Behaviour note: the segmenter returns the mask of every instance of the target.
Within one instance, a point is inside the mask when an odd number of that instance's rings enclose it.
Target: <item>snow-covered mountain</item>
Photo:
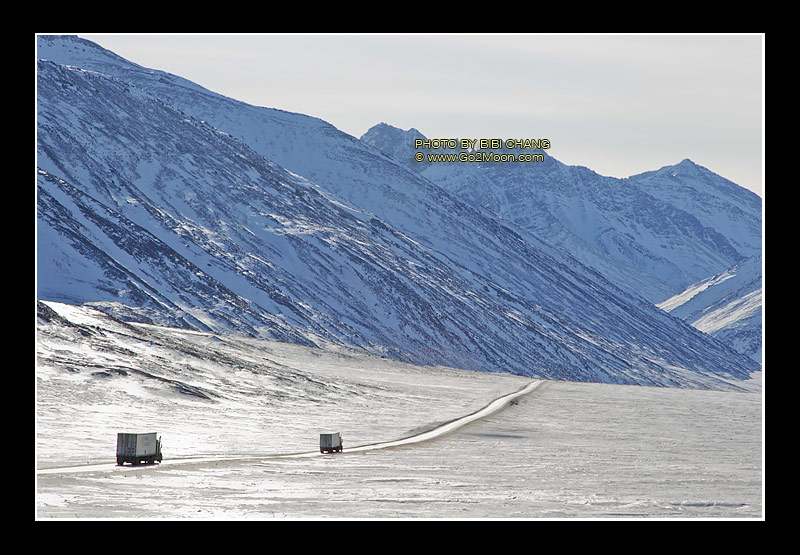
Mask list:
[[[426,137],[416,129],[404,131],[382,122],[372,127],[362,138],[409,169],[417,172],[474,206],[486,209],[534,234],[545,237],[625,290],[634,291],[655,303],[673,304],[672,297],[681,298],[683,290],[692,291],[723,275],[741,275],[729,269],[745,260],[761,260],[762,224],[762,201],[757,195],[686,159],[676,165],[622,179],[603,177],[586,168],[563,165],[543,151],[544,163],[420,163],[413,158],[414,152],[439,153],[451,151],[414,149],[414,139]],[[700,308],[696,304],[710,295],[702,295],[694,299],[692,311],[704,311],[706,318],[699,321],[678,310],[673,312],[705,332],[711,333],[739,351],[760,360],[761,338],[760,284],[761,264],[747,263],[749,285],[740,290],[740,298],[730,297],[736,292],[726,291],[728,305],[748,307],[746,318],[716,318],[713,325],[708,323],[709,314],[717,313],[719,298]],[[505,148],[499,151],[515,153]]]
[[[695,218],[708,231],[705,240],[719,240],[720,250],[726,249],[729,244],[743,259],[760,255],[762,250],[762,199],[753,192],[738,185],[685,158],[680,163],[649,172],[631,176],[629,180],[650,196],[671,205]]]
[[[624,289],[634,291],[654,302],[664,301],[694,283],[723,271],[745,258],[761,252],[761,199],[753,193],[688,160],[654,171],[622,179],[602,176],[585,167],[564,165],[542,150],[527,150],[544,155],[544,162],[518,163],[419,163],[412,157],[416,151],[442,153],[446,150],[413,149],[414,138],[427,138],[415,128],[405,131],[380,122],[360,137],[408,168],[417,172],[474,206],[486,209],[550,241],[601,272],[610,280]],[[521,152],[504,148],[492,150],[508,153]]]
[[[758,255],[743,260],[728,270],[691,286],[681,293],[659,304],[659,307],[681,318],[698,329],[719,339],[739,352],[743,353],[760,362],[762,357],[762,256]]]
[[[37,283],[39,299],[96,306],[124,318],[202,330],[242,333],[306,344],[321,340],[360,347],[404,361],[569,380],[695,387],[724,386],[747,378],[758,365],[640,298],[624,292],[587,267],[544,242],[473,207],[369,145],[316,118],[274,109],[253,107],[206,90],[179,77],[137,66],[85,40],[63,36],[39,38],[38,93],[38,218]]]

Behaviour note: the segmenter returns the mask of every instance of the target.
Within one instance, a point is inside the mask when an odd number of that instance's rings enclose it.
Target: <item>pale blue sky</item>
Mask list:
[[[432,35],[383,34],[159,35],[106,35],[77,33],[137,64],[177,74],[216,92],[253,104],[317,116],[356,138],[381,121],[405,129],[414,127],[430,138],[549,138],[552,145],[549,153],[563,163],[586,166],[606,176],[625,177],[689,159],[763,196],[764,35],[578,35],[454,34]]]

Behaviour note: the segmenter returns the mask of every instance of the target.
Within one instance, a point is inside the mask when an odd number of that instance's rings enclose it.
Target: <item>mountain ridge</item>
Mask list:
[[[655,304],[664,303],[712,276],[731,271],[737,264],[761,254],[761,200],[758,195],[725,179],[686,157],[678,163],[622,179],[604,177],[583,166],[566,166],[539,149],[545,160],[535,164],[443,163],[417,162],[413,156],[417,152],[427,153],[456,152],[460,150],[414,150],[414,138],[427,138],[416,129],[403,130],[382,122],[370,128],[361,138],[403,166],[428,178],[474,206],[495,214],[505,222],[512,222],[534,235],[546,236],[555,245],[598,271],[613,283],[625,290],[636,291]],[[715,328],[715,336],[725,338],[738,352],[760,353],[760,318],[751,318],[748,324],[727,320],[736,330],[729,333]],[[748,307],[756,297],[751,296],[747,302]]]
[[[742,259],[761,251],[760,198],[687,159],[675,165],[623,179],[606,177],[582,166],[566,166],[542,150],[529,150],[542,154],[545,161],[532,163],[418,163],[411,155],[414,151],[411,139],[420,132],[403,130],[381,122],[362,135],[362,140],[374,145],[402,165],[424,176],[473,206],[483,207],[537,235],[545,236],[558,246],[581,253],[576,257],[599,269],[613,282],[628,290],[635,290],[653,302],[661,302],[696,282],[727,269]],[[700,172],[716,187],[730,182],[729,190],[737,191],[736,199],[748,204],[749,213],[730,203],[722,207],[718,196],[707,194],[699,201],[675,203],[677,169],[696,174]],[[668,185],[663,182],[667,173],[673,178]],[[742,233],[740,229],[745,221],[749,227]],[[681,182],[686,191],[692,188]]]
[[[142,68],[131,78],[129,65],[115,73],[112,61],[95,74],[52,62],[39,62],[39,225],[50,242],[39,260],[39,288],[52,300],[81,290],[67,290],[64,273],[78,261],[97,263],[96,252],[126,252],[115,261],[172,300],[185,313],[212,329],[257,332],[252,321],[312,343],[315,336],[382,352],[400,360],[584,381],[726,388],[757,368],[697,331],[611,285],[575,261],[555,258],[494,219],[487,217],[319,119],[268,109],[259,109],[160,80]],[[105,297],[76,299],[82,302],[123,303],[127,286],[107,266],[91,279],[105,279]],[[133,227],[112,222],[133,222],[154,236],[153,246],[144,250]],[[83,245],[58,222],[80,225],[91,242]],[[147,262],[168,248],[178,254],[171,266]],[[185,289],[196,279],[218,292],[203,302],[200,290]],[[92,198],[80,204],[78,191]]]

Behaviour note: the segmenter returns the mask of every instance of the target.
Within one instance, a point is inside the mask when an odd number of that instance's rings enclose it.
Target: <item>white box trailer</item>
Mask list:
[[[157,433],[117,433],[117,446],[116,457],[117,465],[122,465],[127,462],[136,465],[144,463],[147,464],[153,464],[162,460],[161,445],[161,439],[157,437]]]
[[[338,432],[334,433],[320,433],[320,453],[333,452],[341,452],[343,448],[343,443],[341,433]]]

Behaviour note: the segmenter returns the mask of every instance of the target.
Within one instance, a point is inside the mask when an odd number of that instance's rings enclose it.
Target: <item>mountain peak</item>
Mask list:
[[[366,133],[371,133],[387,130],[400,130],[394,126],[384,122],[380,122],[372,126]]]
[[[362,141],[376,148],[385,155],[400,161],[405,155],[409,160],[413,153],[413,138],[420,138],[425,139],[426,137],[414,127],[406,131],[386,123],[382,122],[373,126],[359,138]]]
[[[87,69],[94,64],[111,63],[121,64],[127,67],[141,67],[136,64],[127,60],[91,41],[81,38],[76,35],[39,35],[37,39],[37,59],[45,59],[61,64],[78,66]]]
[[[676,164],[662,168],[663,172],[673,177],[695,177],[704,172],[708,172],[710,171],[697,164],[688,158],[685,158]]]
[[[379,123],[374,125],[366,132],[361,137],[361,139],[368,138],[373,138],[377,136],[394,137],[420,136],[420,137],[425,138],[420,131],[413,127],[407,130],[396,127],[384,122]]]
[[[630,176],[632,180],[649,177],[678,178],[696,178],[704,175],[709,176],[717,176],[711,171],[688,158],[684,158],[678,163],[664,166],[656,170],[652,170]]]

